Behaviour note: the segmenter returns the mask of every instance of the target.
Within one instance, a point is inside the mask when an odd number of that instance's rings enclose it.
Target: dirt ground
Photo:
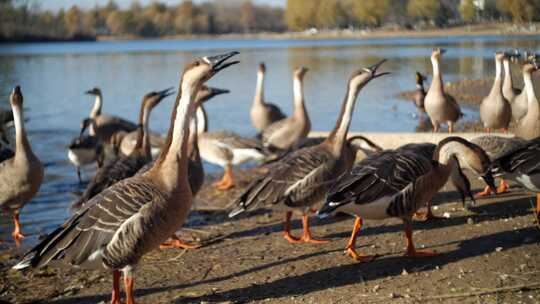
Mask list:
[[[136,273],[136,293],[139,303],[540,303],[540,231],[532,214],[532,195],[514,188],[509,193],[476,201],[478,205],[468,212],[464,210],[451,186],[445,187],[435,201],[437,215],[445,215],[450,217],[430,222],[415,222],[414,238],[418,247],[434,249],[442,255],[431,258],[412,259],[404,257],[404,236],[400,220],[366,221],[366,228],[362,230],[357,244],[358,252],[380,255],[375,261],[368,263],[357,263],[342,253],[353,224],[353,218],[346,216],[323,220],[312,218],[313,232],[316,236],[332,239],[330,243],[322,245],[300,245],[287,243],[282,236],[283,213],[262,209],[234,220],[228,220],[224,208],[248,182],[254,172],[240,172],[240,186],[225,195],[208,186],[203,189],[193,215],[197,218],[190,227],[179,232],[186,241],[204,242],[205,246],[195,250],[161,250],[145,256]],[[40,271],[21,273],[8,268],[16,262],[17,253],[8,251],[1,255],[0,299],[12,303],[108,303],[111,289],[111,276],[107,273],[70,269],[46,268]],[[301,234],[301,222],[297,218],[294,222],[295,234]],[[480,183],[474,179],[474,185],[479,189]]]
[[[403,257],[405,241],[401,220],[366,221],[357,242],[357,250],[362,253],[379,255],[375,261],[368,263],[355,262],[343,253],[354,222],[353,217],[343,216],[321,220],[316,218],[311,219],[313,235],[333,240],[325,245],[288,244],[282,236],[283,212],[261,209],[232,220],[227,218],[227,207],[256,174],[256,170],[238,171],[238,187],[228,192],[219,192],[210,186],[217,176],[210,176],[197,199],[196,211],[192,212],[190,225],[178,233],[188,242],[202,242],[204,247],[194,250],[161,250],[145,256],[136,272],[136,294],[138,303],[397,303],[540,303],[540,229],[533,216],[534,195],[514,187],[508,193],[477,200],[477,205],[469,211],[464,210],[453,188],[447,185],[435,199],[435,214],[447,217],[430,222],[414,222],[414,239],[417,247],[433,249],[440,253],[438,257],[415,259]],[[54,303],[58,304],[109,303],[112,277],[108,273],[70,269],[46,268],[36,271],[23,273],[9,269],[23,253],[19,250],[10,249],[0,253],[0,303]],[[299,218],[295,216],[293,233],[298,235],[302,232]],[[460,127],[469,130],[479,127],[476,122],[467,122]],[[482,186],[478,180],[471,177],[474,187],[479,191]]]

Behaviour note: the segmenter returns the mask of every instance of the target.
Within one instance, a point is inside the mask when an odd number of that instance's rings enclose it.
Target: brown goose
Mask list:
[[[303,83],[305,74],[308,70],[307,68],[301,67],[296,69],[293,74],[294,111],[292,116],[275,122],[266,127],[262,133],[262,141],[264,146],[271,149],[286,150],[290,148],[299,141],[306,138],[311,128],[311,123],[307,111],[305,107],[303,89]]]
[[[459,137],[448,137],[440,142],[436,148],[432,159],[428,159],[420,154],[402,150],[389,150],[373,155],[356,164],[352,170],[339,178],[330,189],[325,204],[318,212],[319,216],[324,217],[339,211],[355,215],[356,219],[352,235],[346,248],[348,255],[359,261],[371,261],[375,256],[366,256],[358,254],[354,249],[356,238],[364,219],[383,219],[393,217],[401,218],[404,223],[404,229],[407,241],[407,250],[406,255],[412,257],[421,257],[437,255],[433,252],[416,250],[412,238],[412,216],[419,208],[427,203],[442,187],[453,174],[458,182],[457,187],[464,187],[463,192],[467,191],[468,180],[459,167],[460,162],[465,161],[478,167],[479,170],[489,174],[489,162],[484,152],[477,146]]]
[[[501,129],[506,133],[508,130],[508,126],[512,117],[512,110],[510,104],[503,94],[502,87],[502,62],[506,55],[502,52],[497,52],[495,55],[496,70],[494,82],[490,92],[483,100],[480,106],[480,117],[485,129],[488,133],[493,129]]]
[[[95,196],[107,188],[124,179],[134,175],[146,164],[152,160],[148,133],[149,125],[149,119],[152,109],[156,106],[166,97],[172,94],[169,89],[161,91],[148,93],[143,98],[139,115],[139,120],[140,126],[137,141],[135,148],[129,156],[120,156],[107,162],[102,168],[100,168],[92,180],[88,185],[81,197],[71,206],[74,210],[78,209]]]
[[[438,132],[441,123],[448,123],[448,132],[452,134],[454,123],[463,115],[456,99],[444,91],[444,86],[442,78],[442,73],[440,67],[440,57],[445,53],[444,49],[437,48],[433,50],[431,57],[431,61],[433,68],[433,78],[429,89],[425,97],[424,106],[433,126],[433,131]]]
[[[0,162],[0,207],[2,211],[13,215],[14,225],[14,229],[12,236],[18,246],[24,237],[22,233],[19,218],[20,209],[33,198],[39,189],[43,180],[44,171],[43,166],[38,158],[33,152],[27,137],[26,131],[24,126],[23,109],[23,96],[20,87],[15,87],[10,96],[10,102],[13,113],[16,137],[15,151],[14,156],[6,159]]]
[[[536,138],[522,144],[518,147],[500,156],[493,161],[492,165],[492,169],[495,174],[516,182],[524,188],[536,194],[536,208],[535,213],[537,222],[540,224],[540,144],[540,138]]]
[[[253,125],[258,132],[263,132],[266,127],[273,123],[277,121],[285,118],[285,116],[278,106],[271,103],[266,102],[264,98],[264,82],[266,70],[266,67],[264,63],[260,63],[257,75],[257,81],[255,94],[253,102],[250,113],[251,121]]]
[[[388,73],[377,73],[377,70],[385,60],[384,60],[369,68],[365,68],[356,72],[350,77],[345,98],[342,105],[341,112],[335,127],[327,139],[318,145],[301,149],[293,152],[271,165],[267,173],[250,184],[246,191],[234,202],[236,206],[228,215],[233,217],[249,209],[253,209],[261,204],[275,206],[286,210],[284,236],[290,242],[294,243],[298,242],[319,243],[326,242],[312,238],[309,228],[308,213],[313,205],[322,201],[333,180],[349,169],[352,164],[351,156],[344,152],[347,135],[359,91],[371,80]],[[290,235],[290,219],[295,208],[301,210],[303,217],[303,224],[304,232],[302,238],[296,238]]]
[[[477,137],[472,139],[471,142],[481,147],[486,152],[490,159],[492,161],[501,157],[502,156],[515,150],[527,142],[528,141],[515,137],[513,138],[497,136],[483,136]],[[507,184],[502,177],[500,183],[498,188],[497,186],[496,193],[498,194],[506,192],[508,188],[508,184]],[[486,186],[482,192],[476,194],[477,197],[483,197],[488,195],[492,193],[492,187]]]
[[[426,94],[424,86],[424,81],[427,80],[427,77],[423,75],[419,72],[417,71],[415,75],[416,77],[416,89],[414,93],[413,100],[416,107],[419,113],[425,113],[425,109],[424,102]]]
[[[19,269],[41,267],[53,261],[61,261],[77,267],[92,267],[107,271],[112,271],[113,281],[112,304],[120,304],[120,291],[119,287],[120,271],[124,272],[124,282],[128,304],[135,303],[133,271],[143,255],[155,249],[181,226],[187,217],[191,206],[192,197],[187,178],[187,140],[190,121],[194,114],[196,93],[202,84],[220,71],[236,63],[226,61],[237,53],[236,51],[223,55],[198,59],[186,67],[182,76],[167,138],[167,144],[152,168],[146,172],[124,180],[107,189],[92,199],[79,211],[27,253],[14,268]]]
[[[524,77],[524,91],[527,97],[527,108],[526,113],[517,124],[514,131],[515,136],[530,140],[540,136],[540,105],[535,92],[532,80],[532,74],[538,70],[538,65],[535,63],[525,63],[522,68]]]
[[[103,100],[101,90],[96,87],[84,93],[95,97],[94,105],[90,113],[89,117],[95,121],[95,125],[92,125],[90,129],[90,135],[95,135],[105,144],[110,144],[114,133],[121,131],[129,132],[137,130],[137,125],[134,123],[119,117],[103,114],[102,113],[102,108]]]

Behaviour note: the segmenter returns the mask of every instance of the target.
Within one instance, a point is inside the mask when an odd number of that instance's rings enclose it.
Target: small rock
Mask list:
[[[439,208],[439,206],[433,206],[432,209],[434,210],[438,210]]]
[[[467,224],[472,225],[475,223],[473,219],[469,217],[467,220]]]
[[[404,276],[405,276],[409,274],[406,269],[403,269],[402,273],[400,274]]]
[[[499,275],[499,278],[504,281],[504,280],[508,279],[509,276],[506,274],[503,274]]]
[[[440,270],[440,267],[438,266],[435,267],[436,270]]]
[[[372,290],[373,292],[377,292],[380,288],[380,286],[379,285],[375,285]]]
[[[398,298],[400,296],[397,294],[392,292],[392,293],[389,294],[389,297],[392,299]]]
[[[451,216],[449,212],[444,212],[443,215],[444,218],[450,218]]]
[[[503,247],[496,247],[495,250],[497,252],[501,252],[503,249]]]
[[[525,270],[526,267],[527,269],[527,265],[525,264],[522,264],[519,266],[520,270],[523,270],[521,271]]]

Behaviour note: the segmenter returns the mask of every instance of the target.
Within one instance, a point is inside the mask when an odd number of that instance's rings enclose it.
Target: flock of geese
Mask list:
[[[103,98],[99,87],[86,91],[96,99],[89,117],[83,120],[80,135],[68,146],[68,157],[75,166],[80,180],[80,167],[96,162],[99,168],[82,195],[73,205],[74,214],[23,256],[14,269],[35,268],[62,261],[73,266],[111,271],[113,275],[112,304],[120,303],[120,279],[123,272],[127,303],[135,303],[133,271],[143,255],[157,248],[195,248],[199,246],[182,242],[174,233],[186,222],[195,196],[205,181],[202,159],[224,168],[223,178],[213,186],[224,191],[235,186],[233,166],[249,160],[267,160],[264,172],[254,179],[235,201],[228,216],[233,217],[264,205],[285,211],[284,236],[291,243],[326,243],[310,234],[309,215],[316,212],[321,218],[341,211],[356,216],[353,231],[346,249],[349,256],[361,262],[376,258],[355,252],[355,241],[365,219],[401,218],[407,242],[406,255],[410,257],[434,256],[436,252],[416,249],[412,238],[412,217],[432,219],[431,202],[434,195],[449,181],[458,189],[465,209],[467,196],[474,204],[470,183],[463,170],[468,170],[484,180],[488,191],[504,191],[507,186],[504,182],[495,190],[494,176],[513,181],[531,192],[540,193],[540,110],[530,76],[538,69],[537,57],[528,54],[522,65],[525,87],[521,92],[513,87],[509,63],[519,60],[514,52],[495,54],[496,74],[492,90],[482,103],[480,113],[485,130],[500,129],[507,130],[510,122],[515,119],[515,137],[483,136],[471,141],[451,135],[438,143],[411,143],[393,150],[384,150],[372,141],[362,136],[347,136],[359,94],[369,82],[390,73],[379,71],[385,60],[353,72],[345,86],[345,96],[334,128],[326,138],[306,138],[312,126],[304,103],[303,83],[307,68],[298,68],[293,72],[294,111],[290,118],[264,98],[265,65],[259,65],[255,97],[250,114],[253,125],[260,134],[257,139],[244,138],[227,131],[209,131],[204,102],[229,91],[206,86],[205,82],[223,70],[239,62],[231,60],[238,52],[199,58],[185,66],[180,79],[168,132],[165,138],[149,131],[150,112],[172,93],[172,88],[148,93],[142,99],[137,124],[102,112]],[[0,207],[13,216],[15,227],[12,235],[17,244],[24,238],[19,220],[19,211],[37,192],[43,180],[43,165],[32,150],[24,127],[22,90],[17,86],[9,96],[16,135],[14,151],[1,151],[0,176]],[[462,113],[456,100],[444,90],[440,63],[444,50],[436,48],[432,51],[433,80],[427,92],[423,89],[425,76],[417,72],[416,106],[428,115],[436,132],[446,123],[450,133]],[[295,210],[302,214],[303,232],[301,236],[292,236],[289,223]],[[356,155],[361,150],[368,156],[355,164]],[[540,194],[537,194],[536,216],[540,221]],[[425,205],[428,211],[422,214],[417,211]]]

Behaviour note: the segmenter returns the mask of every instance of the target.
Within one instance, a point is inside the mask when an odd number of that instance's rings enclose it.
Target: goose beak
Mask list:
[[[228,53],[219,55],[202,57],[204,61],[211,65],[214,74],[226,68],[235,64],[239,63],[239,61],[226,62],[228,59],[234,56],[239,54],[239,52],[235,51],[233,51]]]
[[[488,170],[487,173],[480,177],[482,177],[482,178],[485,182],[491,189],[495,194],[496,192],[496,188],[495,183],[491,170]]]
[[[387,59],[383,59],[377,63],[367,68],[362,69],[366,72],[371,74],[373,79],[384,75],[390,74],[390,72],[377,73],[377,70],[383,63],[387,61]]]
[[[169,96],[174,94],[173,87],[170,87],[164,90],[160,91],[158,91],[159,98],[160,97],[162,99]]]
[[[212,96],[216,96],[218,95],[230,93],[230,90],[225,89],[221,89],[217,88],[209,87],[210,91],[210,95]]]

